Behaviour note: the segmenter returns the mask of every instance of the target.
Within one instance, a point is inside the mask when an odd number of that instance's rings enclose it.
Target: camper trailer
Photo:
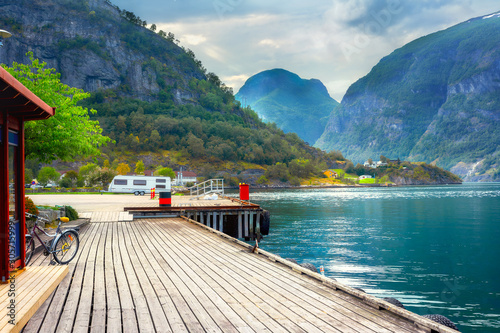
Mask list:
[[[171,192],[171,181],[170,177],[142,176],[126,176],[120,175],[115,177],[109,186],[108,191],[114,193],[134,193],[135,195],[139,195],[150,194],[153,187],[158,192]]]

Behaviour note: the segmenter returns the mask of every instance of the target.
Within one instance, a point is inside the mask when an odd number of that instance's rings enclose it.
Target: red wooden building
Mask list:
[[[47,119],[55,114],[55,109],[49,106],[18,81],[4,69],[0,66],[0,164],[0,278],[0,282],[6,283],[9,279],[9,271],[24,269],[25,242],[24,189],[24,121]]]

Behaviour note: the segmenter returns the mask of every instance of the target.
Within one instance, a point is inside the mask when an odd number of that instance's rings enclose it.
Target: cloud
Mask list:
[[[240,74],[242,75],[225,76],[221,77],[221,80],[227,85],[231,87],[237,86],[240,87],[246,82],[251,75],[245,74]]]
[[[183,38],[184,42],[189,45],[197,45],[201,44],[207,40],[208,39],[204,36],[202,35],[195,35],[187,34],[183,36]]]
[[[280,48],[280,47],[279,43],[271,39],[262,39],[258,44],[258,45],[265,46],[269,46],[275,48]]]
[[[119,6],[133,12],[149,22],[155,22],[159,29],[173,32],[182,45],[192,49],[208,70],[215,73],[236,92],[248,77],[261,71],[276,68],[283,68],[296,73],[304,78],[316,78],[321,80],[335,99],[340,100],[349,86],[362,76],[366,75],[379,60],[401,46],[419,37],[448,27],[473,17],[495,12],[500,9],[497,0],[429,0],[415,1],[393,0],[291,0],[286,2],[275,0],[151,0],[146,3],[129,0],[111,0]]]

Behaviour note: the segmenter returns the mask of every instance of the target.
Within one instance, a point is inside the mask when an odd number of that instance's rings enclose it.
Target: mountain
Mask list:
[[[281,69],[274,69],[261,72],[249,78],[236,95],[236,99],[244,105],[249,105],[266,122],[273,122],[285,132],[295,132],[304,140],[312,144],[318,139],[325,129],[327,118],[333,109],[337,106],[338,102],[331,98],[325,86],[317,79],[306,80],[291,72]]]
[[[231,175],[231,183],[238,184],[238,177],[247,169],[263,169],[262,165],[285,165],[299,159],[315,166],[329,161],[325,153],[307,144],[295,134],[288,133],[263,123],[251,108],[242,108],[235,99],[232,90],[223,84],[216,74],[208,73],[192,51],[179,46],[173,34],[155,30],[155,25],[149,25],[131,12],[119,9],[107,0],[5,0],[0,3],[0,28],[10,31],[14,36],[3,41],[5,46],[0,49],[0,60],[7,65],[30,62],[26,52],[32,51],[34,56],[59,72],[63,83],[89,92],[91,96],[83,102],[83,106],[98,111],[90,117],[99,122],[104,134],[116,142],[101,149],[102,154],[91,161],[116,168],[119,163],[129,163],[133,169],[137,160],[143,160],[147,169],[154,169],[160,165],[197,171],[200,176],[211,177]]]
[[[397,158],[418,161],[433,162],[458,174],[468,180],[500,180],[500,12],[471,20],[418,39],[396,50],[377,64],[370,73],[353,84],[348,90],[341,103],[330,116],[325,131],[315,145],[324,150],[341,149],[347,158],[360,162],[383,155],[393,159]]]
[[[0,60],[7,65],[14,61],[22,63],[28,63],[27,51],[32,51],[36,57],[46,62],[48,67],[56,69],[61,75],[61,81],[69,86],[80,88],[88,92],[111,89],[119,95],[149,101],[155,100],[162,90],[169,95],[162,97],[171,99],[178,104],[188,103],[195,97],[188,86],[189,82],[192,78],[203,79],[205,75],[194,60],[194,54],[190,54],[174,43],[143,27],[143,21],[132,13],[121,10],[106,0],[21,0],[17,1],[7,0],[1,2],[0,26],[4,29],[9,29],[13,37],[4,41],[5,46],[0,49]],[[167,91],[163,88],[172,87]]]

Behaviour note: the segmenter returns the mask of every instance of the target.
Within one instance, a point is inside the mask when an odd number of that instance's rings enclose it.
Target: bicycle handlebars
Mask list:
[[[31,214],[27,212],[25,212],[25,216],[28,217],[32,217],[36,219],[40,219],[50,223],[50,221],[46,218],[42,217],[39,215]],[[69,218],[65,217],[61,217],[56,219],[59,223],[64,222],[69,222]]]

